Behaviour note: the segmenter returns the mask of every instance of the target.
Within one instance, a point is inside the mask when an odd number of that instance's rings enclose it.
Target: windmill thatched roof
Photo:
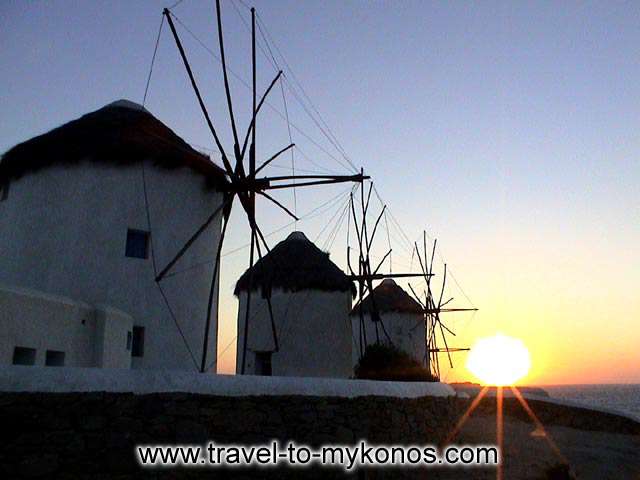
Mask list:
[[[345,273],[330,260],[329,253],[322,251],[315,245],[301,232],[293,232],[283,241],[277,244],[273,249],[240,277],[236,285],[234,293],[238,294],[249,289],[250,272],[253,272],[252,281],[252,291],[260,288],[263,293],[275,288],[293,292],[305,290],[336,291],[350,291],[354,293],[353,283]]]
[[[211,185],[220,186],[226,183],[224,171],[213,163],[208,157],[196,151],[170,129],[141,106],[126,100],[119,100],[97,110],[17,145],[5,153],[0,160],[0,181],[18,178],[27,173],[58,164],[76,164],[82,161],[89,161],[119,164],[128,164],[146,159],[152,160],[155,164],[168,168],[175,168],[186,166],[205,176]]]
[[[373,289],[373,294],[376,306],[380,313],[389,312],[412,313],[417,314],[422,313],[423,310],[419,303],[414,299],[392,279],[386,279]],[[351,311],[351,315],[359,315],[361,307],[364,313],[371,313],[373,302],[370,294],[364,298],[362,302],[357,304]]]

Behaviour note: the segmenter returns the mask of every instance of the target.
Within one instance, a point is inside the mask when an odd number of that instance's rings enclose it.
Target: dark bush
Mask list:
[[[414,360],[411,356],[394,346],[382,344],[374,344],[367,347],[362,358],[355,367],[355,378],[360,379],[397,381],[414,381],[429,382],[440,381],[429,373],[427,369]]]

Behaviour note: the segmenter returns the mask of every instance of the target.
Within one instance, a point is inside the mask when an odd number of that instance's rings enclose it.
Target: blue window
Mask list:
[[[126,243],[126,250],[125,254],[127,257],[144,259],[148,259],[149,232],[140,230],[128,229]]]

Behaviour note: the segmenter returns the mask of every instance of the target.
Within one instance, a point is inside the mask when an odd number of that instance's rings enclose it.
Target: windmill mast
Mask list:
[[[365,202],[364,184],[361,185],[360,199],[361,207],[361,217],[359,222],[356,213],[354,198],[352,193],[350,200],[350,213],[354,219],[354,225],[358,242],[358,271],[357,275],[351,266],[350,257],[351,249],[349,244],[347,248],[347,262],[350,273],[350,278],[358,284],[358,300],[355,307],[359,309],[359,337],[360,357],[361,359],[367,346],[366,328],[363,305],[364,296],[368,293],[371,300],[370,320],[374,323],[376,337],[375,344],[381,343],[380,329],[384,335],[388,343],[392,343],[384,324],[382,316],[378,308],[374,292],[373,281],[397,278],[409,278],[424,277],[426,273],[383,273],[379,270],[392,252],[390,248],[374,270],[371,266],[371,249],[379,225],[386,209],[386,205],[384,205],[374,224],[373,230],[369,233],[367,219],[373,187],[371,182]]]
[[[444,267],[442,284],[437,302],[431,284],[431,280],[433,276],[433,265],[436,249],[437,239],[434,240],[430,260],[428,256],[426,231],[423,231],[423,251],[422,256],[416,241],[413,245],[425,278],[426,288],[423,301],[410,284],[409,287],[415,298],[419,302],[423,309],[425,325],[425,364],[430,374],[440,379],[440,366],[439,355],[446,352],[450,368],[454,368],[451,353],[470,350],[465,347],[448,347],[447,334],[454,336],[457,335],[441,321],[440,314],[445,313],[472,311],[477,311],[477,308],[443,308],[453,300],[453,297],[443,302],[447,278],[447,266],[445,262]],[[438,346],[438,330],[442,341],[445,347]]]

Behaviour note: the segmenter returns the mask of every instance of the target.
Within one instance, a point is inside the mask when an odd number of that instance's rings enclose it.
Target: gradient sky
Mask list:
[[[356,166],[363,166],[411,240],[420,238],[423,227],[435,238],[458,281],[480,312],[472,318],[466,314],[450,320],[459,333],[454,343],[461,346],[498,331],[522,338],[532,352],[531,383],[569,383],[640,382],[640,159],[640,5],[636,2],[415,2],[255,1],[258,12],[287,61]],[[119,98],[141,101],[164,2],[4,1],[0,3],[0,151]],[[213,148],[213,142],[200,113],[166,24],[145,106],[196,148]],[[234,281],[246,266],[248,249],[232,252],[246,243],[248,229],[241,215],[234,216],[223,268],[219,371],[230,371],[234,361],[234,346],[221,353],[235,335]],[[230,138],[219,64],[179,26],[179,30],[215,122],[222,127],[227,146]],[[249,34],[230,1],[222,2],[229,65],[241,78],[249,79]],[[209,48],[217,48],[213,1],[185,0],[173,11]],[[290,141],[284,121],[270,109],[260,119],[257,148],[264,159]],[[318,170],[318,166],[345,174],[347,170],[294,130],[293,139],[316,166],[296,152],[297,169]],[[335,156],[339,156],[288,93],[290,120]],[[297,212],[304,213],[344,190],[344,186],[297,191]],[[326,225],[337,207],[297,226],[320,245],[328,247]],[[250,105],[249,89],[231,78],[240,124],[246,125]],[[260,223],[267,232],[289,223],[288,216],[265,206],[259,212]],[[332,258],[344,268],[346,234],[343,227],[331,247]],[[408,269],[410,258],[394,234],[394,270]],[[265,88],[275,71],[260,54],[259,86]],[[446,380],[470,378],[459,354],[454,372],[446,372]],[[461,307],[469,304],[454,283],[450,289]],[[272,171],[286,173],[291,157],[284,157]],[[294,229],[293,225],[269,237],[273,244]],[[282,112],[282,94],[275,90],[271,104]],[[292,192],[277,197],[293,208]],[[246,19],[248,11],[236,2]]]

